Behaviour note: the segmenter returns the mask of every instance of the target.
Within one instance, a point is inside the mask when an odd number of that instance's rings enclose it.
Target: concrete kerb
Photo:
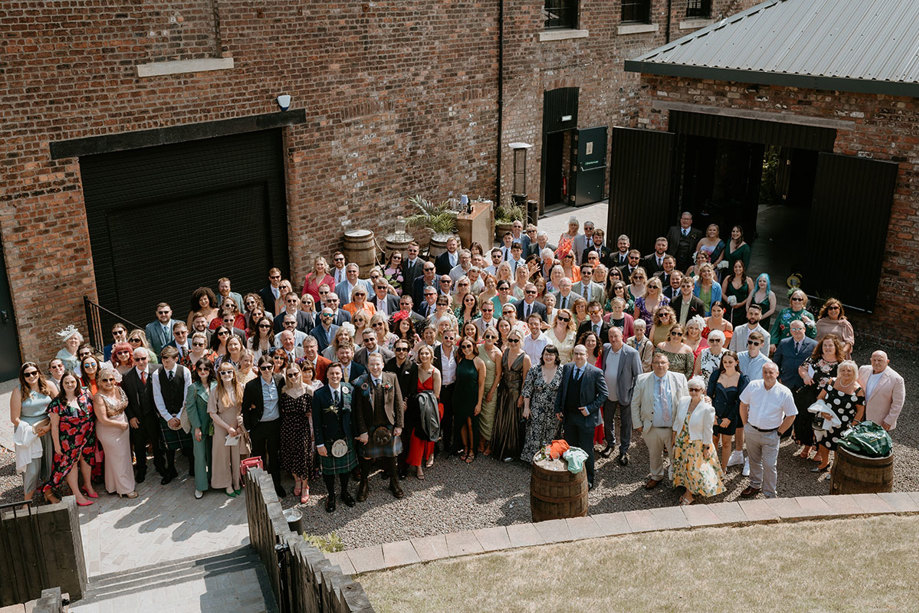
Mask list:
[[[402,541],[331,554],[327,556],[347,574],[351,571],[358,575],[442,560],[522,549],[544,545],[651,532],[730,526],[742,526],[876,516],[885,514],[908,515],[919,514],[919,492],[892,494],[888,493],[748,500],[681,507],[664,507],[639,511],[630,511],[539,523],[517,524]],[[435,542],[441,542],[455,546],[431,546]],[[478,546],[471,545],[470,536],[478,540]],[[390,551],[399,551],[400,555],[384,555]]]

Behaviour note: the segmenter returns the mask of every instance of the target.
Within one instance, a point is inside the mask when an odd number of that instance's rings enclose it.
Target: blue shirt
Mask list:
[[[674,414],[675,410],[668,378],[664,377],[662,378],[653,373],[652,374],[654,388],[653,393],[653,416],[652,423],[653,427],[659,427],[672,428]],[[668,409],[669,419],[666,419],[664,413],[664,401]],[[659,391],[660,389],[663,393],[663,399]]]
[[[750,356],[748,351],[738,352],[739,369],[741,373],[747,376],[750,381],[763,380],[762,370],[763,366],[772,361],[761,352],[755,358]]]
[[[278,403],[279,399],[278,390],[273,378],[270,382],[266,383],[262,378],[261,385],[264,408],[262,417],[260,421],[265,422],[277,420],[279,417]]]

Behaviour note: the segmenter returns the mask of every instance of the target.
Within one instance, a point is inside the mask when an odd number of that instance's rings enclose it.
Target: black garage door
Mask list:
[[[288,244],[281,130],[272,130],[128,151],[81,157],[80,162],[99,302],[103,306],[140,325],[153,320],[156,302],[170,302],[178,319],[187,317],[191,292],[204,284],[216,290],[218,277],[230,277],[234,292],[256,291],[267,283],[267,270],[274,265],[288,272]]]

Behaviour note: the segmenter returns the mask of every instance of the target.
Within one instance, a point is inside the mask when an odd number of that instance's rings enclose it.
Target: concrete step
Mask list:
[[[85,596],[80,602],[81,606],[99,601],[142,592],[156,590],[199,579],[208,579],[224,574],[250,570],[255,572],[261,577],[265,576],[265,570],[253,549],[248,547],[200,558],[190,558],[137,568],[121,573],[111,573],[94,577],[90,579]]]

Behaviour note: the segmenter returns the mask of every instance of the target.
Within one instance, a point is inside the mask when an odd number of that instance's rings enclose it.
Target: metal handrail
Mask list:
[[[143,329],[143,326],[137,324],[100,305],[85,295],[83,298],[89,339],[90,344],[94,346],[97,350],[101,351],[105,345],[104,335],[102,325],[102,313],[119,321],[129,327],[129,329]]]

